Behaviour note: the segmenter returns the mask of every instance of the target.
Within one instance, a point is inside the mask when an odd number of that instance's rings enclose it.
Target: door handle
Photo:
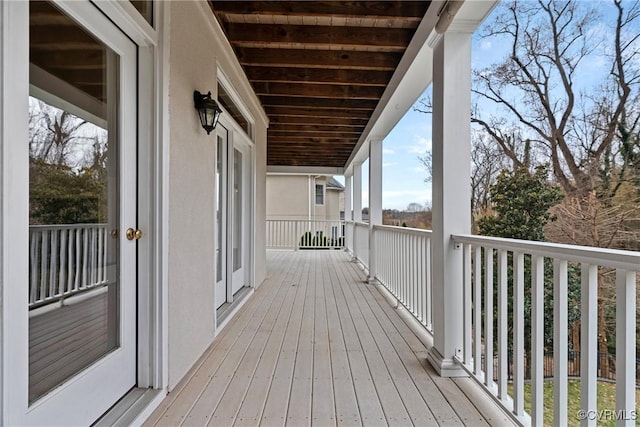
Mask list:
[[[129,240],[139,240],[142,236],[142,231],[139,229],[128,228],[126,231],[126,238]]]

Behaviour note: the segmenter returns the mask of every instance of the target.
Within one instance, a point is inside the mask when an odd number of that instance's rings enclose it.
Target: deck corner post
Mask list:
[[[362,162],[353,164],[353,217],[354,225],[353,234],[353,245],[352,252],[353,260],[358,260],[359,255],[358,248],[357,228],[354,224],[357,223],[362,222]]]
[[[369,267],[368,283],[373,284],[376,279],[376,261],[377,255],[375,241],[375,226],[382,225],[382,143],[382,138],[376,137],[369,140],[369,175],[368,173],[369,184],[368,188],[369,194]]]
[[[344,209],[344,239],[345,237],[344,246],[344,250],[349,252],[353,250],[353,240],[352,238],[353,234],[349,232],[349,222],[353,222],[352,209],[352,200],[353,186],[352,173],[345,172],[344,179],[345,177],[345,189],[344,196],[345,194]]]
[[[464,324],[460,309],[463,303],[463,250],[455,250],[454,234],[471,234],[470,150],[471,32],[461,31],[441,34],[431,40],[430,44],[433,49],[433,86],[432,147],[433,219],[432,278],[433,334],[434,344],[428,354],[428,360],[442,377],[468,376],[457,359],[464,343]]]

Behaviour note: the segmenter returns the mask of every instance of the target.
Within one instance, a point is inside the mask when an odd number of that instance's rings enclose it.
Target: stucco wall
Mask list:
[[[267,175],[266,196],[266,211],[267,219],[309,219],[309,179],[307,175]]]
[[[241,97],[256,96],[242,89],[249,87],[230,49],[205,2],[181,1],[170,3],[170,27],[169,123],[170,127],[169,166],[168,340],[169,388],[173,388],[209,346],[214,338],[215,245],[214,234],[215,215],[214,202],[214,164],[215,138],[213,134],[207,135],[201,127],[193,105],[193,90],[210,91],[215,95],[217,88],[217,66],[221,67]],[[264,207],[263,195],[266,164],[266,124],[260,111],[251,111],[255,118],[256,153],[256,236],[264,235]],[[255,237],[256,284],[263,281],[265,274],[265,238]]]
[[[311,185],[309,175],[268,175],[266,190],[266,218],[271,220],[288,219],[308,219],[310,215],[312,219],[323,220],[340,220],[340,210],[343,209],[344,201],[339,201],[343,191],[334,190],[326,188],[328,178],[324,176],[311,176]],[[323,205],[315,205],[315,186],[313,182],[315,177],[315,184],[325,186],[325,198]],[[311,196],[311,207],[308,201]]]
[[[332,189],[326,189],[326,198],[325,202],[326,206],[325,213],[325,218],[328,220],[340,220],[340,194],[343,192],[338,190]]]

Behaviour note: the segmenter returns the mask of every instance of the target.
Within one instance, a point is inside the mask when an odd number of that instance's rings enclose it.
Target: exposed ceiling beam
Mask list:
[[[252,45],[260,45],[266,47],[270,45],[278,47],[285,43],[324,46],[330,47],[338,45],[353,48],[381,48],[403,52],[409,42],[413,33],[413,29],[395,28],[323,26],[263,24],[259,25],[228,22],[225,27],[233,46],[241,46],[245,43]],[[303,46],[291,46],[295,48]]]
[[[396,52],[374,52],[352,51],[324,50],[286,49],[258,48],[247,48],[239,47],[235,50],[242,65],[285,67],[320,68],[336,68],[360,70],[385,70],[390,71],[394,70],[401,58],[401,54]]]
[[[348,134],[353,133],[360,134],[365,125],[348,127],[329,125],[304,125],[290,124],[270,123],[269,132],[285,131],[290,133],[293,132],[336,132]]]
[[[385,86],[388,82],[392,75],[392,71],[378,71],[374,70],[366,71],[335,69],[282,68],[270,67],[266,67],[246,66],[244,68],[248,78],[253,82],[275,82],[298,83],[309,83],[339,85]]]
[[[280,106],[273,106],[264,108],[269,117],[276,116],[305,116],[321,118],[324,117],[330,118],[338,116],[335,109],[321,108],[313,108],[305,107],[307,108]],[[366,110],[358,110],[350,109],[348,110],[341,111],[338,117],[346,118],[367,119],[370,117],[371,112]]]
[[[338,138],[318,136],[319,137],[297,136],[277,136],[272,138],[267,138],[269,144],[272,140],[273,142],[292,143],[298,143],[319,144],[324,142],[329,143],[334,143],[341,144],[346,143],[355,144],[358,138]]]
[[[361,110],[371,112],[377,104],[376,100],[321,98],[290,97],[282,96],[275,96],[263,95],[259,97],[264,107],[279,107],[283,106],[296,107],[316,108],[321,109],[338,109]],[[334,111],[332,116],[340,116],[340,113]]]
[[[363,127],[367,124],[367,119],[357,119],[338,117],[328,117],[320,118],[308,117],[280,116],[274,115],[270,117],[270,127],[280,124],[307,125],[326,125],[350,127]]]
[[[366,15],[374,18],[395,17],[401,17],[405,19],[419,22],[426,10],[426,5],[422,2],[356,1],[307,1],[293,2],[269,1],[249,2],[213,1],[215,11],[238,14],[275,15],[285,15],[302,16],[307,15],[352,17]]]
[[[253,87],[257,95],[279,95],[299,97],[332,98],[367,99],[378,100],[384,91],[384,87],[374,86],[353,86],[341,85],[319,84],[298,84],[271,82],[254,82]]]
[[[327,175],[331,176],[336,175],[343,175],[344,173],[343,168],[320,167],[310,168],[304,168],[288,166],[270,165],[267,168],[267,174],[300,174],[323,175]]]

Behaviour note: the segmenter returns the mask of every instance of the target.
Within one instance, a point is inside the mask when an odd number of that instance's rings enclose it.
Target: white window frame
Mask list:
[[[242,100],[242,99],[237,91],[231,83],[230,79],[226,77],[226,75],[220,65],[218,63],[217,70],[217,74],[218,84],[222,86],[231,98],[233,103],[248,122],[248,131],[246,131],[238,124],[234,120],[230,120],[233,124],[233,131],[236,132],[238,131],[242,133],[248,138],[252,145],[256,145],[254,140],[255,120],[253,115]],[[224,114],[231,117],[230,113],[224,109],[224,107],[218,102]],[[216,92],[216,98],[218,98],[218,94]]]
[[[326,202],[326,185],[322,184],[315,183],[314,193],[315,203],[316,206],[324,206]],[[318,187],[322,187],[322,202],[318,204]]]

